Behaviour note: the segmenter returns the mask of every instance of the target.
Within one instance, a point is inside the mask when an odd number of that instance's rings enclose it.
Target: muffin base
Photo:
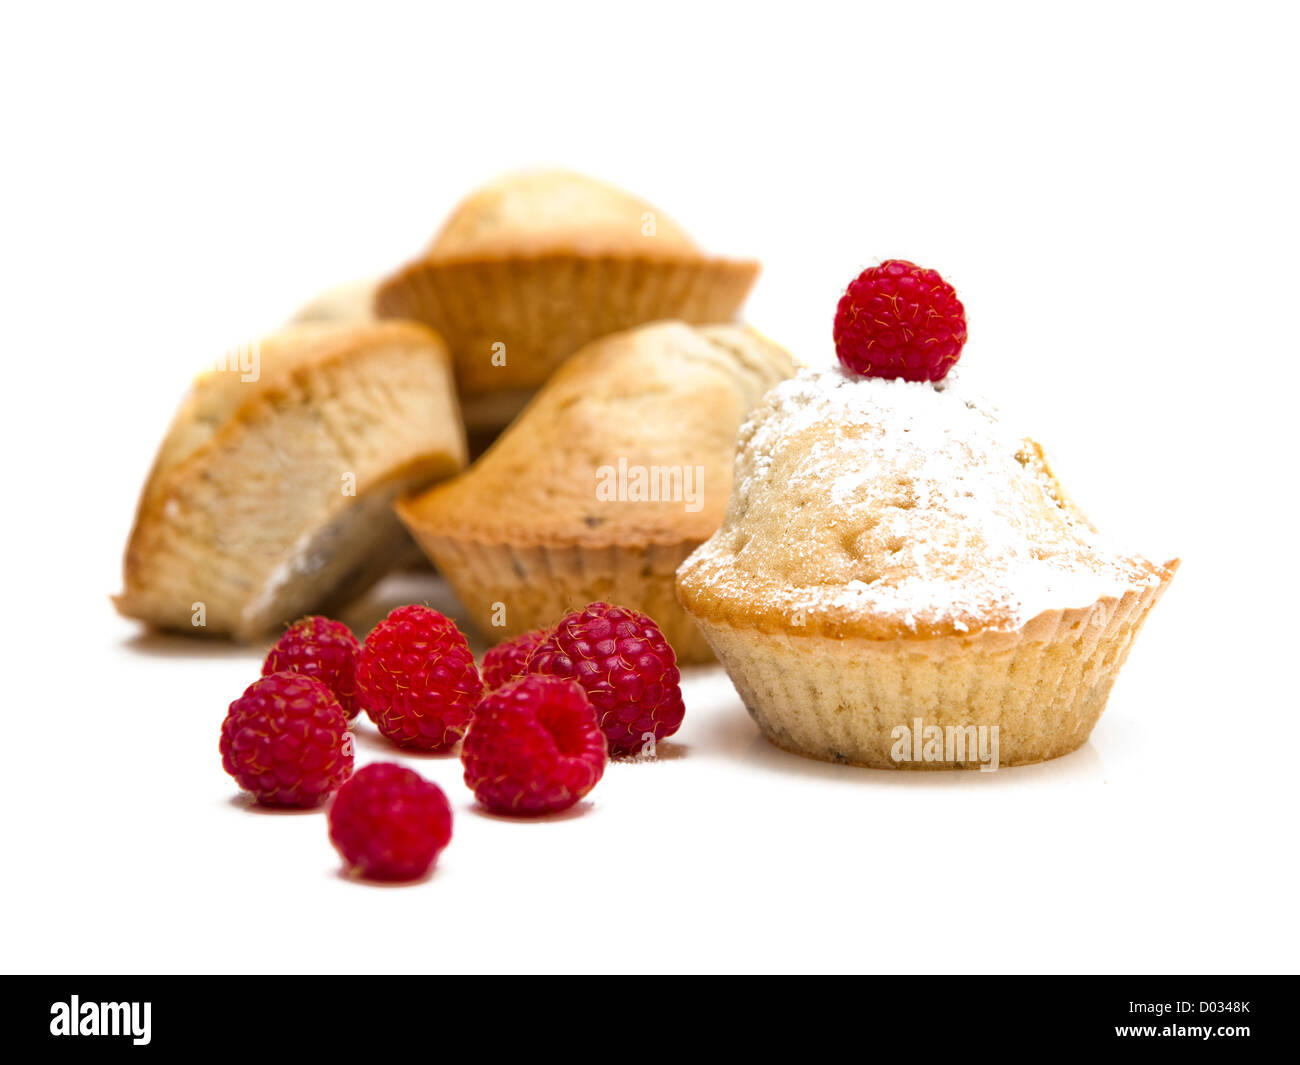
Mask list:
[[[448,582],[486,640],[492,645],[531,629],[553,626],[563,615],[600,600],[642,611],[657,623],[682,664],[711,662],[714,655],[697,627],[675,599],[675,571],[697,545],[697,541],[629,547],[517,547],[462,540],[421,531],[417,523],[407,519],[408,528]],[[408,518],[399,504],[399,513]]]
[[[1043,612],[1017,631],[922,639],[873,640],[763,632],[696,617],[702,632],[731,677],[745,705],[765,736],[782,750],[830,762],[885,769],[978,769],[982,766],[978,745],[961,759],[898,759],[898,746],[915,756],[911,740],[918,718],[924,731],[935,725],[942,731],[997,726],[999,766],[1030,764],[1066,755],[1085,744],[1103,711],[1111,689],[1138,630],[1167,585],[1168,581],[1099,601],[1088,608]],[[909,729],[905,740],[895,731],[900,725]]]

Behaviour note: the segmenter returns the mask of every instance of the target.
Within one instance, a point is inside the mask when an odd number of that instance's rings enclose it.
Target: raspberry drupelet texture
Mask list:
[[[262,668],[263,675],[284,671],[292,671],[322,681],[334,694],[348,719],[355,717],[358,711],[355,671],[361,647],[347,625],[321,616],[307,616],[293,623],[268,652]]]
[[[334,694],[319,680],[292,672],[276,672],[253,683],[230,707],[221,729],[220,748],[224,769],[265,806],[314,807],[347,780],[353,769],[352,739],[347,729],[347,719]]]
[[[482,677],[486,690],[493,690],[505,683],[526,673],[528,660],[534,650],[550,632],[545,629],[536,629],[514,637],[488,650],[483,658]]]
[[[638,753],[677,731],[685,715],[675,654],[655,622],[638,611],[599,602],[564,617],[529,658],[529,672],[572,678],[582,685],[596,711],[598,722],[606,737],[611,755],[623,756]]]
[[[360,770],[339,790],[328,812],[330,840],[351,869],[365,878],[390,881],[413,880],[423,876],[452,838],[452,812],[443,790],[412,770],[393,763],[371,763]]]
[[[833,328],[837,356],[845,368],[860,375],[914,381],[939,381],[959,359],[967,335],[965,311],[952,286],[936,272],[903,260],[889,260],[863,271],[849,286],[839,302]]]
[[[395,608],[366,638],[357,666],[358,700],[383,735],[399,745],[429,751],[445,751],[453,747],[465,731],[482,692],[482,684],[468,643],[451,620],[434,610],[417,604]]]
[[[602,777],[607,759],[606,738],[597,723],[595,711],[583,688],[577,682],[554,676],[530,675],[510,681],[486,696],[480,704],[460,751],[465,781],[481,804],[493,812],[515,816],[536,816],[565,810],[587,794]]]

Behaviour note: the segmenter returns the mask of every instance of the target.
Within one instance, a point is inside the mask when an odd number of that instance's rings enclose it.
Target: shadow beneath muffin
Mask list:
[[[753,760],[786,772],[796,772],[825,779],[860,779],[862,783],[895,787],[946,788],[1017,786],[1052,778],[1084,780],[1098,778],[1103,768],[1100,757],[1090,743],[1072,753],[1050,761],[1018,766],[1001,766],[995,771],[948,768],[920,769],[887,769],[832,763],[806,757],[782,750],[760,734],[753,741],[749,753]]]
[[[121,646],[132,653],[152,657],[174,657],[225,659],[246,658],[260,663],[266,652],[261,644],[244,644],[221,638],[185,635],[146,629],[122,641]]]
[[[1100,779],[1105,769],[1101,756],[1090,742],[1073,752],[1053,760],[1018,766],[1001,766],[995,771],[982,772],[977,769],[884,769],[834,763],[806,757],[781,749],[765,738],[750,718],[740,714],[721,715],[709,723],[708,745],[749,765],[813,779],[843,781],[874,786],[959,788],[1026,785],[1054,779],[1083,781]]]
[[[454,596],[448,584],[430,568],[419,570],[403,570],[392,573],[344,609],[327,613],[331,617],[343,621],[361,641],[394,608],[412,603],[427,605],[451,618],[458,626],[470,633],[468,617]],[[121,646],[133,653],[157,657],[245,658],[261,660],[280,632],[270,631],[257,641],[241,642],[222,637],[144,629],[123,640]]]

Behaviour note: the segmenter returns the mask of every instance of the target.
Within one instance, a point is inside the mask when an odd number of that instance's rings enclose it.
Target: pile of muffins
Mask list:
[[[305,614],[338,609],[413,555],[412,536],[451,584],[485,640],[496,643],[595,600],[609,599],[655,616],[684,661],[706,661],[711,652],[674,597],[675,569],[718,526],[725,508],[736,432],[751,407],[794,367],[786,351],[734,320],[758,273],[758,263],[708,256],[664,213],[628,193],[584,175],[550,170],[512,174],[472,193],[454,210],[426,252],[379,284],[347,285],[312,302],[288,325],[200,376],[172,422],[144,490],[127,550],[119,611],[164,629],[254,641]],[[622,468],[655,480],[654,493],[601,492],[602,482]]]
[[[345,286],[315,299],[287,325],[201,374],[174,417],[147,478],[126,552],[119,611],[163,630],[257,641],[303,615],[335,611],[423,549],[489,645],[539,627],[594,600],[612,601],[652,616],[684,663],[721,660],[762,731],[779,746],[821,759],[880,767],[926,767],[891,755],[898,722],[999,725],[1004,765],[1056,757],[1087,741],[1134,635],[1176,568],[1111,552],[1064,494],[1036,444],[1005,430],[982,400],[952,385],[859,379],[840,370],[798,372],[788,352],[736,318],[759,271],[757,262],[706,255],[673,220],[635,196],[584,175],[550,170],[512,174],[474,192],[454,209],[427,251],[380,282]]]

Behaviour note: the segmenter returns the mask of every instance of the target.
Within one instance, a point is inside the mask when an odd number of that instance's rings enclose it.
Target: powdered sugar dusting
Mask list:
[[[960,632],[981,628],[1015,628],[1045,610],[1084,606],[1160,580],[1149,562],[1113,551],[1063,495],[1038,446],[1004,426],[994,408],[966,389],[956,370],[938,384],[858,378],[835,369],[807,369],[775,388],[742,429],[732,499],[722,529],[683,567],[710,586],[742,588],[793,615],[822,611],[896,618],[910,630],[938,625]]]

